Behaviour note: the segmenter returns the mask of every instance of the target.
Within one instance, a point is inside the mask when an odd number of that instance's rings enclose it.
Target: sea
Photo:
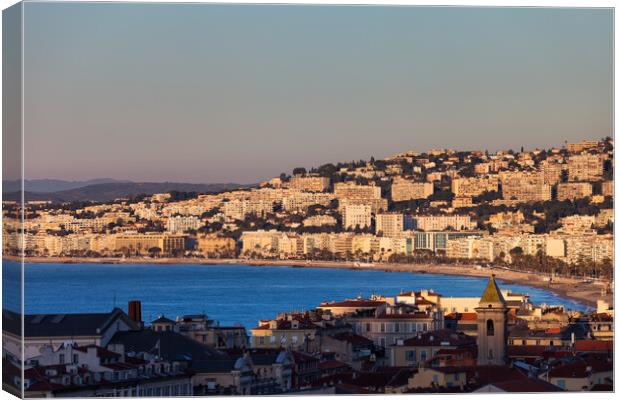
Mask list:
[[[391,272],[372,270],[355,270],[327,268],[234,265],[156,264],[91,264],[25,263],[25,310],[26,314],[107,312],[117,307],[127,310],[128,300],[141,300],[142,316],[147,323],[163,315],[172,319],[180,315],[205,313],[223,326],[242,325],[249,329],[256,326],[259,320],[273,318],[280,312],[310,310],[323,302],[376,294],[394,296],[403,291],[429,289],[448,297],[480,296],[487,283],[487,278],[443,275],[428,273]],[[500,287],[515,292],[528,294],[534,304],[562,305],[571,310],[586,310],[588,306],[558,296],[547,290],[498,281]],[[19,263],[3,260],[3,308],[19,311],[21,294],[20,286],[21,272]]]

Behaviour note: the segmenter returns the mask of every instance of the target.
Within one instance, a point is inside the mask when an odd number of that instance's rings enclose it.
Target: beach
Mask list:
[[[272,266],[295,267],[330,268],[370,270],[379,270],[391,272],[429,273],[447,275],[487,277],[493,274],[498,280],[548,290],[562,297],[574,300],[592,307],[596,307],[596,301],[601,299],[611,303],[613,299],[613,294],[604,292],[609,283],[601,281],[587,281],[579,279],[560,277],[554,277],[551,283],[543,275],[499,268],[478,268],[471,265],[382,263],[364,263],[348,261],[273,260],[182,258],[99,258],[77,257],[27,257],[25,262],[30,263],[96,263],[119,264],[186,264],[225,265]],[[20,260],[16,257],[4,257],[16,261]]]

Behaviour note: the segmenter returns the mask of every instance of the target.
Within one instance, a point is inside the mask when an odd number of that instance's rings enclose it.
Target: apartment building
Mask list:
[[[561,179],[563,171],[567,168],[566,164],[561,163],[551,160],[545,160],[541,162],[540,170],[542,175],[543,183],[553,186],[559,183]]]
[[[229,218],[237,220],[242,220],[249,214],[254,214],[263,218],[266,214],[273,212],[274,206],[274,202],[270,200],[249,199],[241,200],[236,199],[223,203],[222,212]]]
[[[413,229],[413,221],[410,215],[407,215],[399,213],[378,213],[376,216],[375,231],[378,235],[380,232],[383,236],[390,237],[400,236],[404,231]]]
[[[601,194],[604,196],[609,196],[613,197],[614,195],[614,181],[612,180],[607,180],[602,182],[601,189]]]
[[[499,191],[499,180],[497,175],[487,175],[489,176],[477,177],[459,177],[452,180],[451,187],[452,193],[454,193],[455,197],[473,197],[478,196],[486,192]]]
[[[448,240],[464,237],[474,236],[475,237],[481,237],[483,233],[472,231],[423,231],[425,232],[415,231],[413,238],[413,242],[414,250],[427,250],[434,253],[445,252],[446,250]]]
[[[392,201],[398,202],[399,201],[404,201],[427,198],[433,194],[434,190],[434,185],[430,182],[416,182],[400,178],[395,178],[391,186],[391,193]]]
[[[305,314],[287,313],[272,320],[261,320],[256,327],[251,330],[252,334],[252,347],[259,349],[269,349],[290,348],[293,350],[303,350],[307,351],[316,349],[317,344],[315,340],[319,327]]]
[[[458,230],[471,230],[476,228],[476,223],[472,221],[470,215],[444,214],[440,215],[421,215],[413,217],[413,228],[425,231],[440,231],[449,229]]]
[[[463,238],[459,238],[448,240],[446,247],[446,256],[455,259],[483,259],[489,261],[493,261],[495,257],[493,242],[484,238],[468,237]]]
[[[584,153],[586,154],[571,155],[568,160],[569,181],[596,181],[601,179],[603,174],[603,159],[601,155]]]
[[[381,189],[379,186],[371,185],[358,185],[352,182],[346,182],[342,183],[334,183],[334,194],[338,200],[360,200],[381,199]]]
[[[388,200],[383,198],[374,198],[370,199],[358,198],[353,199],[344,199],[338,200],[338,208],[340,213],[343,213],[344,208],[349,205],[355,205],[353,206],[362,205],[367,205],[371,207],[371,212],[374,214],[388,209]]]
[[[374,315],[354,314],[345,316],[345,320],[353,327],[353,332],[369,339],[373,341],[376,346],[386,348],[418,333],[437,330],[443,328],[443,315],[438,311],[429,310],[425,311],[378,313]]]
[[[318,176],[312,175],[294,175],[291,179],[289,185],[290,188],[304,191],[315,192],[323,192],[329,189],[330,182],[329,178],[325,177]]]
[[[343,210],[343,229],[354,229],[357,227],[362,228],[371,227],[371,206],[367,205],[346,205]]]
[[[577,233],[592,232],[592,228],[595,224],[597,218],[593,215],[572,215],[558,219],[558,223],[562,226],[561,230],[564,232],[573,233]]]
[[[337,224],[337,219],[330,215],[313,215],[315,216],[308,217],[303,220],[303,225],[306,227],[316,227],[329,226],[333,226]]]
[[[516,200],[520,202],[543,201],[551,200],[551,186],[545,182],[541,173],[537,172],[506,172],[500,173],[502,188],[502,196],[504,200]]]
[[[282,198],[282,206],[285,211],[292,212],[303,212],[308,209],[308,207],[315,205],[319,205],[327,207],[335,199],[334,195],[330,193],[310,192],[293,192]]]
[[[566,183],[559,183],[557,186],[557,200],[563,201],[564,200],[573,200],[580,199],[586,197],[590,197],[593,191],[592,188],[592,184],[585,182],[570,182]]]
[[[571,143],[567,144],[567,150],[571,153],[581,153],[582,151],[592,149],[598,147],[600,142],[595,140],[582,140],[582,141],[575,143]]]
[[[186,216],[179,215],[175,216],[169,217],[166,225],[167,231],[174,233],[183,233],[192,230],[198,230],[203,224],[199,218],[195,216]]]

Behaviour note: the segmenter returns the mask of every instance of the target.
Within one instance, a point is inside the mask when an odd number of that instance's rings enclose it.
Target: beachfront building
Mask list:
[[[153,233],[128,233],[115,236],[115,251],[125,253],[131,255],[148,255],[152,253],[166,255],[182,254],[185,248],[185,237],[181,235]]]
[[[222,236],[215,234],[210,234],[197,237],[197,248],[205,257],[234,257],[236,252],[236,241],[231,237]]]

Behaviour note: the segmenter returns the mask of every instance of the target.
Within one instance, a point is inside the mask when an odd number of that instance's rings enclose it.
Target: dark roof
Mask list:
[[[231,357],[230,359],[216,360],[200,360],[192,362],[191,370],[202,373],[216,373],[229,372],[235,369],[236,359]]]
[[[2,314],[2,330],[11,333],[17,336],[21,336],[21,314],[5,309],[3,309]]]
[[[372,345],[373,341],[365,337],[355,334],[348,332],[341,332],[331,336],[333,339],[350,343],[353,345]]]
[[[147,330],[117,332],[108,343],[113,344],[123,344],[125,348],[125,352],[146,352],[155,353],[160,352],[161,356],[165,359],[173,361],[187,361],[222,360],[229,359],[228,355],[213,348],[198,342],[188,337],[178,333],[169,331],[163,332],[159,332]]]
[[[319,368],[322,370],[327,370],[340,368],[344,368],[348,369],[351,367],[347,364],[336,360],[327,360],[319,363]]]
[[[461,332],[457,333],[451,330],[444,329],[435,331],[421,333],[420,335],[404,340],[403,345],[408,346],[451,346],[464,347],[476,345],[476,339]]]
[[[355,307],[364,308],[374,308],[379,307],[387,303],[384,301],[361,299],[350,299],[338,302],[325,302],[320,304],[319,308],[323,307],[326,308],[357,308]]]
[[[563,390],[552,384],[537,378],[529,377],[521,377],[523,378],[499,382],[490,383],[494,386],[506,392],[524,392],[528,393],[539,392],[558,392]]]
[[[75,347],[75,349],[81,352],[87,353],[89,348],[95,348],[97,357],[101,358],[105,358],[120,357],[121,355],[117,353],[96,345],[88,345],[86,346],[79,346]]]
[[[173,324],[176,322],[170,319],[169,319],[162,315],[163,316],[160,316],[155,320],[151,322],[151,324],[162,323],[169,324]]]
[[[105,313],[85,313],[63,314],[28,314],[24,316],[24,325],[25,337],[60,337],[64,336],[68,337],[85,336],[98,336],[118,318],[121,318],[129,324],[132,328],[137,329],[137,327],[121,309],[115,308],[111,312]],[[2,328],[14,334],[19,334],[20,330],[18,328],[20,320],[19,315],[11,311],[3,310],[3,324],[8,323]]]

